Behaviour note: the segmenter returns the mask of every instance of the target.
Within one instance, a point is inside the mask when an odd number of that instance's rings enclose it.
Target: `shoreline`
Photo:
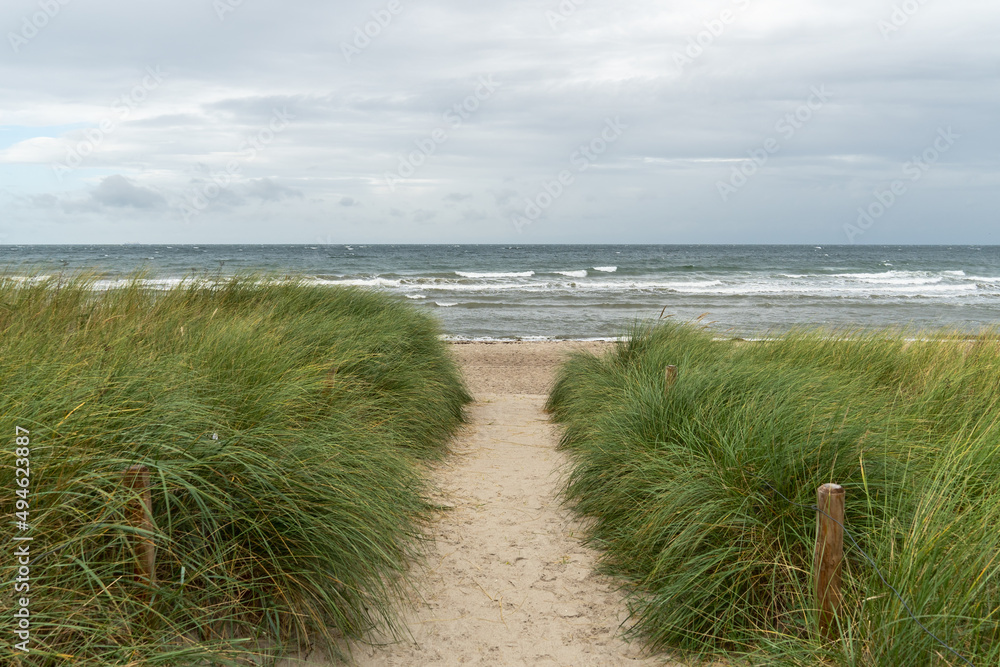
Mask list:
[[[611,348],[615,343],[611,341],[589,341],[551,340],[547,341],[472,341],[453,343],[450,349],[462,372],[467,388],[475,398],[489,394],[516,394],[547,395],[552,386],[558,368],[568,355],[577,351],[602,352]]]
[[[613,344],[627,339],[627,337],[600,337],[578,338],[553,338],[535,337],[513,338],[459,338],[441,337],[442,342],[454,345],[487,344],[565,344],[580,343],[584,344],[597,343],[606,343]]]
[[[532,344],[614,344],[628,340],[627,336],[619,337],[569,338],[565,339],[551,338],[493,338],[457,339],[441,337],[442,342],[452,345]],[[972,335],[934,338],[924,337],[904,337],[899,339],[908,343],[920,342],[929,343],[933,342],[974,343],[986,340],[1000,339],[1000,329],[986,328],[981,335]],[[783,335],[759,337],[714,337],[712,342],[734,342],[738,343],[775,342],[782,340]],[[863,337],[827,336],[823,340],[843,342],[858,340]],[[856,329],[861,333],[892,333],[878,328]],[[991,337],[995,331],[995,338]]]

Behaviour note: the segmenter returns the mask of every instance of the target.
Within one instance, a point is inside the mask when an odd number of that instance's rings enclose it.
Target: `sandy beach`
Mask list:
[[[597,553],[581,544],[582,526],[558,500],[557,493],[566,459],[556,448],[559,433],[542,410],[557,362],[568,352],[578,349],[600,350],[608,343],[561,343],[480,343],[452,345],[476,402],[470,407],[470,422],[453,445],[454,454],[434,474],[441,495],[435,499],[448,507],[434,526],[426,569],[416,574],[418,596],[411,600],[405,622],[412,636],[401,641],[353,648],[356,663],[365,667],[457,664],[582,666],[669,664],[664,657],[645,656],[640,645],[626,643],[620,636],[627,610],[612,581],[593,572]]]

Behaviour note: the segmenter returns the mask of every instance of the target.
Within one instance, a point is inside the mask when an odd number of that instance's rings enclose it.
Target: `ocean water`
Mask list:
[[[0,258],[8,274],[86,270],[99,271],[104,287],[139,269],[147,271],[154,286],[171,285],[189,276],[223,276],[247,270],[299,276],[320,285],[351,285],[388,292],[438,316],[448,337],[459,339],[588,339],[617,337],[634,321],[668,317],[705,322],[721,336],[754,337],[777,333],[802,324],[841,328],[862,326],[923,328],[948,327],[971,333],[1000,323],[1000,246],[840,246],[496,245],[109,245],[86,246],[0,246]]]

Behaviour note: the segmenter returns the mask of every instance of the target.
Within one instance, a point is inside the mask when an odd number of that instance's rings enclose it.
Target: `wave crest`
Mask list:
[[[464,278],[487,279],[496,278],[520,278],[531,277],[535,275],[535,271],[515,272],[471,272],[455,271],[455,274]]]

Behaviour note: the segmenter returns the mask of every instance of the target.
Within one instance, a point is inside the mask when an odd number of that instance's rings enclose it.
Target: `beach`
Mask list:
[[[453,355],[461,366],[466,386],[476,399],[480,400],[497,395],[522,394],[541,396],[543,401],[550,391],[558,364],[575,351],[599,353],[610,348],[613,343],[601,341],[574,341],[512,342],[495,342],[454,343],[450,347]]]

